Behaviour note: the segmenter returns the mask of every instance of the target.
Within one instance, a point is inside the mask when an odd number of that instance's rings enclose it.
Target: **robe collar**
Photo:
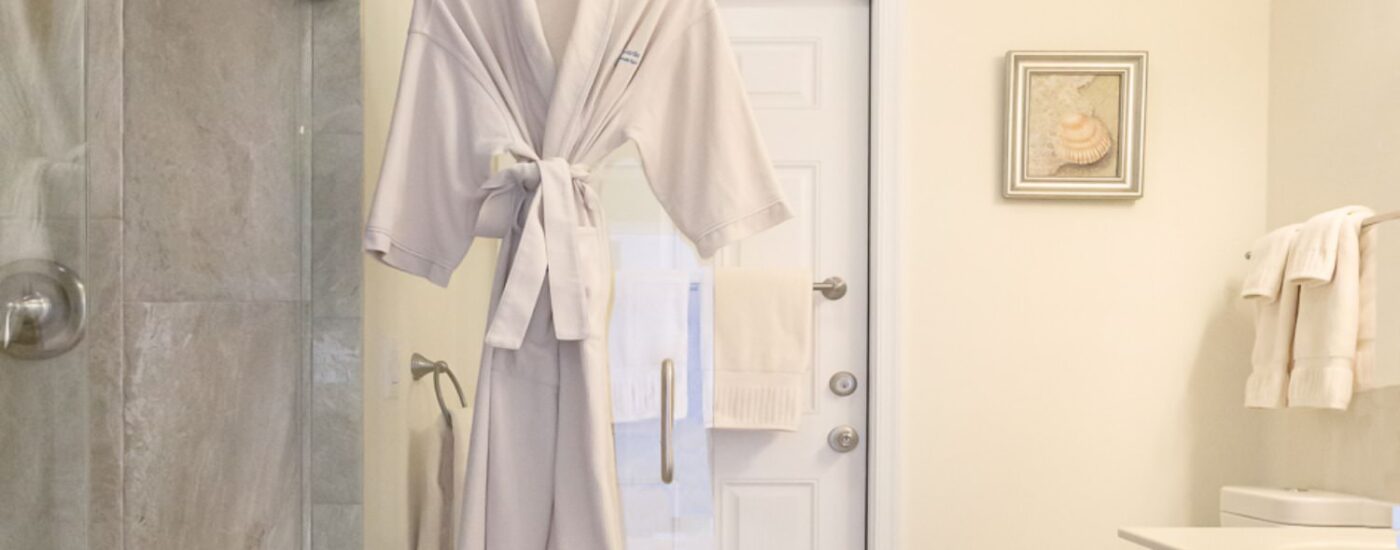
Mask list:
[[[549,97],[544,131],[537,153],[542,158],[563,158],[575,163],[585,160],[577,157],[585,153],[584,132],[588,125],[586,108],[601,68],[607,63],[608,46],[618,12],[618,0],[578,0],[577,12],[568,39],[559,59],[555,59],[549,48],[537,2],[533,0],[517,0],[529,23],[527,37],[534,72],[542,90],[548,90]]]

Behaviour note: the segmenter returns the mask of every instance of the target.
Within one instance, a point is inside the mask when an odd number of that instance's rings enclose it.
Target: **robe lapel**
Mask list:
[[[625,31],[614,33],[602,47],[605,54],[618,57],[614,59],[603,59],[597,70],[598,76],[595,80],[587,104],[582,108],[588,117],[588,133],[580,138],[575,146],[581,151],[588,151],[581,159],[586,163],[605,156],[622,144],[622,137],[615,125],[616,117],[623,105],[623,101],[640,65],[645,62],[646,56],[664,9],[650,9],[633,7],[628,10],[619,9],[612,27]]]
[[[520,134],[530,149],[538,151],[542,145],[545,125],[556,74],[553,59],[544,36],[535,0],[467,0],[475,17],[465,18],[473,25],[469,33],[481,37],[473,42],[473,46],[485,63],[495,85],[510,112]]]
[[[542,154],[546,157],[562,157],[574,162],[582,162],[589,152],[581,148],[590,118],[585,110],[596,79],[608,53],[607,48],[618,6],[618,0],[579,0],[575,22],[558,67],[546,122]]]
[[[537,0],[514,0],[507,3],[511,8],[520,50],[526,55],[529,69],[534,78],[543,99],[548,100],[554,89],[557,71],[556,62],[548,45]]]

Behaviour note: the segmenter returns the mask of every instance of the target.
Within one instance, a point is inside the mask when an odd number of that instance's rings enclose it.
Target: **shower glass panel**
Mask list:
[[[84,96],[86,6],[84,0],[23,0],[0,2],[0,548],[82,549],[87,547],[88,375],[82,346],[69,347],[80,339],[81,327],[71,315],[84,309],[79,282],[86,269],[86,140]]]

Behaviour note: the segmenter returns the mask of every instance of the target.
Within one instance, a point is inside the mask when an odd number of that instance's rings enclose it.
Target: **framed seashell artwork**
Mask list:
[[[1147,52],[1049,52],[1013,51],[1007,53],[1007,104],[1004,196],[1008,198],[1057,199],[1137,199],[1143,195],[1143,145],[1146,92]]]

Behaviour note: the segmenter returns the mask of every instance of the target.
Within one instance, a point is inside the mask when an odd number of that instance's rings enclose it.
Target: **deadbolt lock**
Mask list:
[[[852,373],[845,371],[841,371],[832,375],[829,382],[829,387],[833,394],[844,397],[852,394],[858,389],[858,382],[856,376]]]

